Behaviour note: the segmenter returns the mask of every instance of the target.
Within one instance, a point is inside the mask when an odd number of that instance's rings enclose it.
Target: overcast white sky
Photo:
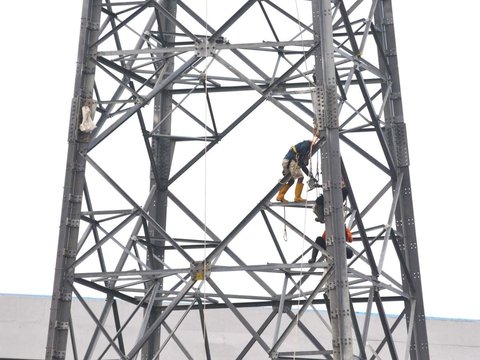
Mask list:
[[[434,317],[480,319],[477,293],[478,269],[473,265],[479,262],[480,237],[476,222],[480,195],[475,189],[478,183],[478,133],[480,129],[476,99],[480,78],[475,50],[478,42],[477,16],[480,11],[480,3],[472,0],[462,2],[462,6],[454,8],[445,1],[426,0],[421,2],[395,0],[394,12],[403,102],[410,151],[412,188],[426,315]],[[0,15],[2,138],[0,144],[2,173],[0,219],[1,228],[0,275],[0,293],[51,295],[59,228],[67,145],[67,134],[75,70],[82,1],[53,0],[48,2],[27,0],[2,2]]]

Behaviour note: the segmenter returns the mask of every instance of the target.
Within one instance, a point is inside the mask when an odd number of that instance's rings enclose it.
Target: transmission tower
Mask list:
[[[403,115],[391,0],[265,0],[195,1],[185,0],[115,1],[83,0],[74,96],[72,100],[64,190],[46,355],[47,359],[320,359],[429,359],[410,180],[407,138]],[[315,140],[310,160],[311,182],[302,191],[308,202],[278,203],[274,197],[288,177],[281,174],[281,161],[290,146],[304,139]],[[323,194],[325,223],[316,222],[312,209],[318,195]],[[326,230],[326,250],[315,242]],[[354,242],[346,243],[345,224],[352,232]],[[322,257],[308,263],[314,247]],[[342,197],[343,183],[349,192],[345,202]],[[347,248],[354,256],[346,258]]]

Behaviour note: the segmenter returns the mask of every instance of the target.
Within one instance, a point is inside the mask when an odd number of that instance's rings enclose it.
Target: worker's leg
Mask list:
[[[304,176],[303,178],[303,173],[301,168],[295,160],[291,160],[289,167],[289,170],[294,180],[298,181],[297,182],[295,190],[295,196],[294,201],[297,202],[303,202],[306,200],[301,197],[301,194],[304,186],[303,182]]]
[[[288,182],[281,187],[278,194],[276,198],[277,201],[285,203],[289,203],[288,202],[285,198],[286,193],[291,186],[293,185],[294,181],[293,179],[290,179]]]
[[[308,262],[310,263],[314,263],[316,260],[318,253],[319,250],[315,247],[312,248],[312,253],[311,257]],[[325,239],[322,238],[324,237],[319,236],[318,238],[317,236],[315,243],[324,249],[326,249],[326,246]]]
[[[316,216],[315,221],[322,223],[326,222],[325,221],[324,216],[324,199],[323,194],[319,196],[318,196],[316,200],[315,199],[315,204],[313,208],[313,211]]]
[[[302,202],[307,201],[301,197],[304,185],[303,182],[303,178],[299,178],[297,181],[295,191],[295,196],[294,201],[297,202]]]
[[[312,253],[311,257],[308,261],[308,263],[314,263],[316,260],[318,253],[318,249],[314,247],[312,249]]]
[[[354,254],[353,255],[353,250],[349,247],[347,245],[346,250],[346,255],[347,259],[348,259],[352,258]]]

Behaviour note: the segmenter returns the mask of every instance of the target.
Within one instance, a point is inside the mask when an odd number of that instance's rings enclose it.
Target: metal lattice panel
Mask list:
[[[69,142],[59,240],[46,358],[107,358],[266,359],[429,358],[408,166],[407,136],[403,117],[390,1],[251,0],[247,1],[112,1],[84,0],[76,78],[68,138]],[[325,194],[326,225],[315,222],[311,207],[322,189],[304,191],[310,202],[283,204],[275,202],[285,147],[317,135],[320,139],[310,162]],[[85,113],[90,111],[96,126],[91,132],[79,130]],[[234,339],[219,340],[232,324],[241,328]],[[329,232],[326,251],[314,242],[326,228]],[[371,338],[374,313],[381,325],[381,338]],[[345,205],[339,197],[341,177],[350,191]],[[351,228],[355,241],[345,245],[343,223]],[[314,246],[323,256],[311,265],[307,261]],[[248,315],[252,309],[262,309],[263,319]],[[354,256],[347,261],[344,247],[352,248]],[[214,325],[220,310],[222,315],[220,330]],[[72,312],[72,300],[79,302],[80,308]],[[317,321],[307,321],[307,314],[317,315]],[[229,346],[225,353],[218,349],[226,342]]]

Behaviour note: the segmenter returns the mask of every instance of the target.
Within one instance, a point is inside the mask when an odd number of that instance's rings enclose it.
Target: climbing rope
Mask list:
[[[210,113],[209,111],[208,96],[208,89],[207,85],[208,75],[207,71],[209,66],[213,63],[213,57],[209,63],[210,64],[206,64],[200,77],[199,78],[199,84],[203,81],[205,98],[204,107],[204,180],[204,217],[203,222],[204,226],[203,231],[203,259],[207,259],[207,185],[208,163],[207,150],[208,144],[207,140],[208,134],[207,120]],[[203,298],[207,299],[207,282],[206,280],[208,268],[207,270],[208,263],[204,260],[203,265],[203,271],[204,277],[200,285],[203,286]],[[205,3],[205,28],[204,26],[205,33],[204,35],[206,40],[208,37],[208,0]],[[203,301],[203,312],[206,320],[203,323],[203,334],[207,333],[206,325],[207,323],[206,301]]]

